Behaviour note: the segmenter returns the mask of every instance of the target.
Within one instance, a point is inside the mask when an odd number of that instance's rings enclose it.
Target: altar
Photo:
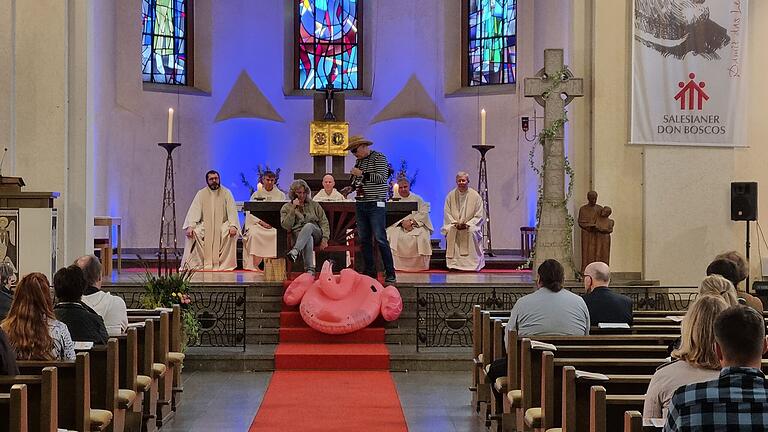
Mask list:
[[[347,246],[350,239],[357,245],[356,217],[355,202],[346,201],[342,202],[319,202],[328,219],[330,228],[329,247],[330,251],[339,250]],[[286,202],[268,201],[245,201],[242,208],[258,218],[266,222],[277,229],[277,258],[283,258],[288,250],[288,232],[280,226],[280,210]],[[386,203],[386,225],[390,226],[417,209],[417,202],[407,202],[391,201]]]

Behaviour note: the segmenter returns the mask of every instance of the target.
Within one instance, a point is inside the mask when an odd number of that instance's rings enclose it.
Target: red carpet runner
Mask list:
[[[275,371],[250,431],[390,431],[395,432],[408,431],[395,386],[389,372],[389,354],[384,342],[384,328],[379,325],[346,335],[326,335],[307,327],[296,308],[290,308],[280,313],[280,342],[275,353]]]

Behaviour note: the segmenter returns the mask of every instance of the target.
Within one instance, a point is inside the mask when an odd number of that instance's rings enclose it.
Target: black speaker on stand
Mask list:
[[[758,197],[758,186],[757,182],[731,182],[731,219],[734,221],[746,221],[746,241],[745,245],[747,264],[750,260],[750,221],[757,221]],[[748,274],[745,288],[749,292],[749,276]]]

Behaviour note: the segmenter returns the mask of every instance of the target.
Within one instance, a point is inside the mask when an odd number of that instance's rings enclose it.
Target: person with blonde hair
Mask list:
[[[673,361],[659,367],[652,378],[645,396],[643,415],[643,419],[664,418],[671,398],[677,388],[684,385],[711,380],[719,376],[720,365],[714,347],[714,325],[717,315],[729,307],[722,296],[708,295],[702,295],[690,306],[683,319],[681,331],[681,346],[672,352]]]
[[[699,289],[699,296],[719,296],[723,298],[730,307],[739,304],[737,295],[733,284],[725,278],[717,274],[713,274],[706,277],[701,283]]]
[[[54,314],[49,282],[46,276],[41,273],[30,273],[22,278],[16,288],[12,305],[8,315],[0,324],[0,328],[6,333],[10,344],[14,349],[18,360],[71,360],[75,358],[74,346],[67,325],[57,320]]]

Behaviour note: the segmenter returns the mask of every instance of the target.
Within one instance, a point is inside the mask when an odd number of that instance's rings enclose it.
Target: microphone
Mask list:
[[[0,159],[0,177],[2,177],[2,171],[4,160],[7,154],[8,150],[8,148],[4,148],[2,159]]]

